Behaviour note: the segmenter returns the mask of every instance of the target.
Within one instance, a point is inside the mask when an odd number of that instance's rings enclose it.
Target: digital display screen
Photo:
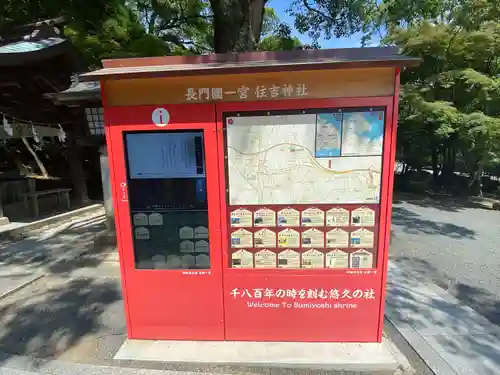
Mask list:
[[[203,153],[202,132],[149,132],[147,133],[132,133],[126,134],[127,154],[130,179],[160,179],[183,178],[197,178],[206,176],[203,163]]]
[[[127,171],[127,184],[131,218],[135,262],[138,269],[210,269],[208,227],[208,210],[203,131],[197,130],[163,130],[161,131],[129,132],[124,133],[124,147]]]
[[[129,198],[132,210],[206,209],[206,183],[204,163],[203,132],[197,131],[163,131],[161,132],[133,132],[125,134],[125,142],[128,165],[128,177]]]

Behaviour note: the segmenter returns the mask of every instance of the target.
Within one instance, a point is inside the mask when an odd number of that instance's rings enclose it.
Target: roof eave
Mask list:
[[[127,68],[115,68],[121,72],[102,72],[109,69],[104,69],[91,72],[80,75],[80,81],[86,81],[128,79],[145,78],[168,77],[192,76],[224,74],[256,73],[307,70],[340,69],[355,68],[372,68],[385,67],[400,68],[418,66],[421,60],[417,58],[404,57],[390,60],[372,60],[321,62],[320,63],[310,62],[287,64],[272,64],[260,66],[247,66],[243,65],[239,66],[207,68],[200,63],[199,68],[195,68],[188,70],[151,70],[146,67],[142,71],[132,70],[127,70]]]
[[[55,103],[60,104],[67,104],[81,102],[97,101],[101,101],[101,93],[100,89],[96,90],[92,90],[84,91],[76,93],[72,92],[66,93],[67,92],[53,93],[47,93],[43,95],[45,97],[51,100]]]
[[[69,40],[65,40],[61,42],[38,50],[22,52],[18,52],[0,53],[0,67],[11,67],[23,65],[47,59],[62,54],[68,53],[72,50],[72,45]]]

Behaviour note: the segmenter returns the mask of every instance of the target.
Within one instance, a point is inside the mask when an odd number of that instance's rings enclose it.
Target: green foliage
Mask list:
[[[293,0],[292,4],[288,11],[291,15],[295,17],[295,26],[298,31],[302,33],[308,33],[311,38],[317,41],[322,36],[326,39],[330,39],[333,37],[344,37],[363,30],[364,21],[373,13],[373,8],[376,4],[376,1],[364,0],[338,1],[337,0]]]
[[[119,0],[110,0],[106,1],[100,0],[4,0],[4,5],[0,9],[0,29],[34,22],[59,16],[65,16],[73,25],[93,31],[98,30],[103,22],[107,20],[110,13],[115,9],[123,5],[123,1]]]
[[[398,159],[414,169],[421,169],[430,165],[434,172],[436,187],[442,187],[458,168],[471,176],[470,186],[476,193],[484,167],[492,168],[500,158],[500,7],[497,0],[357,0],[344,2],[333,0],[294,0],[289,13],[295,16],[295,25],[298,30],[307,33],[314,39],[347,36],[355,32],[363,32],[362,43],[367,44],[375,34],[385,44],[398,46],[403,53],[421,58],[421,66],[404,70],[401,77],[402,87],[398,140]]]
[[[81,54],[87,66],[91,69],[98,67],[103,58],[151,56],[177,54],[197,54],[249,50],[285,50],[300,47],[299,40],[291,36],[290,27],[282,23],[272,8],[264,8],[265,0],[5,0],[6,4],[0,11],[0,32],[7,32],[10,27],[62,16],[67,20],[65,33],[73,42]]]
[[[433,7],[443,9],[446,17],[430,20],[422,19],[404,24],[395,22],[400,25],[389,32],[385,42],[399,46],[404,53],[422,58],[421,66],[404,71],[402,75],[403,93],[401,101],[399,140],[401,139],[399,154],[403,156],[406,162],[413,164],[416,168],[421,168],[428,160],[425,155],[433,156],[431,162],[436,176],[446,177],[446,168],[450,174],[455,170],[455,162],[458,157],[464,163],[465,171],[470,173],[470,187],[474,193],[481,193],[480,180],[485,167],[491,167],[500,157],[500,27],[493,1],[477,0],[439,4],[433,3]],[[429,148],[427,153],[414,148],[417,143]],[[445,182],[436,178],[441,187]]]
[[[274,9],[269,7],[265,7],[264,12],[263,20],[262,24],[261,35],[262,38],[272,35],[279,28],[281,24],[281,22],[278,16],[274,10]]]
[[[364,34],[363,43],[368,43],[374,35],[381,37],[383,44],[398,46],[403,53],[421,58],[421,66],[404,70],[401,76],[400,125],[398,136],[398,158],[415,170],[432,166],[436,184],[441,187],[454,171],[470,172],[471,188],[475,189],[485,168],[499,171],[500,151],[500,8],[498,0],[292,0],[288,12],[295,17],[295,27],[300,32],[309,34],[313,39],[344,37],[360,31]],[[90,68],[98,67],[102,58],[267,50],[273,51],[306,48],[292,33],[290,27],[282,22],[272,8],[265,8],[266,0],[5,0],[0,12],[0,33],[14,26],[60,16],[67,18],[66,35],[71,38]]]
[[[259,42],[256,49],[263,51],[279,51],[292,50],[301,48],[302,44],[297,37],[281,37],[277,35],[271,35],[266,37]]]
[[[274,11],[274,9],[266,7],[265,9],[262,29],[261,34],[261,40],[256,44],[256,49],[262,51],[275,51],[292,50],[301,48],[302,44],[298,38],[291,35],[292,32],[290,26],[280,21],[280,20]]]
[[[169,52],[184,47],[185,52],[200,53],[210,51],[213,43],[213,39],[212,16],[209,4],[205,1],[197,0],[130,0],[128,4],[135,11],[141,24],[144,26],[146,33],[164,41],[167,44]]]

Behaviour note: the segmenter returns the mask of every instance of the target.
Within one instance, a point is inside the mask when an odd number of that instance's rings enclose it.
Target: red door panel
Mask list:
[[[219,202],[215,113],[212,105],[167,105],[153,116],[154,107],[106,108],[106,129],[111,158],[117,232],[128,327],[130,338],[151,339],[224,340],[222,296],[220,209]]]
[[[342,108],[365,110],[376,106],[379,111],[385,111],[385,128],[382,161],[380,203],[368,205],[376,214],[376,223],[370,228],[374,233],[372,267],[363,269],[349,268],[280,268],[273,266],[269,268],[254,268],[255,264],[248,268],[233,267],[232,254],[240,250],[238,246],[232,246],[232,233],[241,229],[231,225],[231,212],[242,209],[253,213],[263,208],[276,212],[284,208],[292,208],[300,212],[308,208],[319,208],[325,212],[333,207],[341,207],[351,212],[358,207],[367,207],[365,203],[353,204],[317,202],[313,204],[231,204],[229,178],[221,178],[220,198],[221,204],[224,301],[226,340],[255,341],[355,342],[372,342],[381,340],[383,321],[383,305],[387,259],[386,232],[390,229],[386,218],[391,196],[389,178],[393,173],[394,146],[393,141],[393,97],[375,97],[368,98],[287,100],[268,102],[228,103],[217,104],[219,163],[219,176],[228,175],[230,161],[223,156],[228,154],[228,128],[235,125],[231,117],[260,116],[280,116],[286,114],[320,113]],[[260,167],[260,174],[267,173],[267,163],[253,163],[248,173],[252,176],[252,168]],[[275,243],[264,247],[277,254],[285,249]],[[252,234],[263,227],[252,224],[241,227]],[[253,243],[244,250],[254,254],[263,249]],[[275,232],[276,237],[283,228],[270,224],[267,229]],[[248,131],[248,139],[258,145],[260,140]],[[294,250],[303,254],[310,247],[296,246]],[[315,249],[326,254],[331,249],[318,245]],[[302,233],[306,229],[299,225],[292,229]],[[318,226],[318,230],[325,232],[331,228]],[[342,247],[344,251],[353,252],[358,249]],[[356,228],[342,228],[352,231]]]

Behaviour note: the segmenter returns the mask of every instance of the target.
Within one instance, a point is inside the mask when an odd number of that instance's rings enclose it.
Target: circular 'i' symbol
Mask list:
[[[162,127],[166,126],[169,123],[170,117],[168,110],[164,108],[156,108],[152,113],[152,120],[157,126]]]

